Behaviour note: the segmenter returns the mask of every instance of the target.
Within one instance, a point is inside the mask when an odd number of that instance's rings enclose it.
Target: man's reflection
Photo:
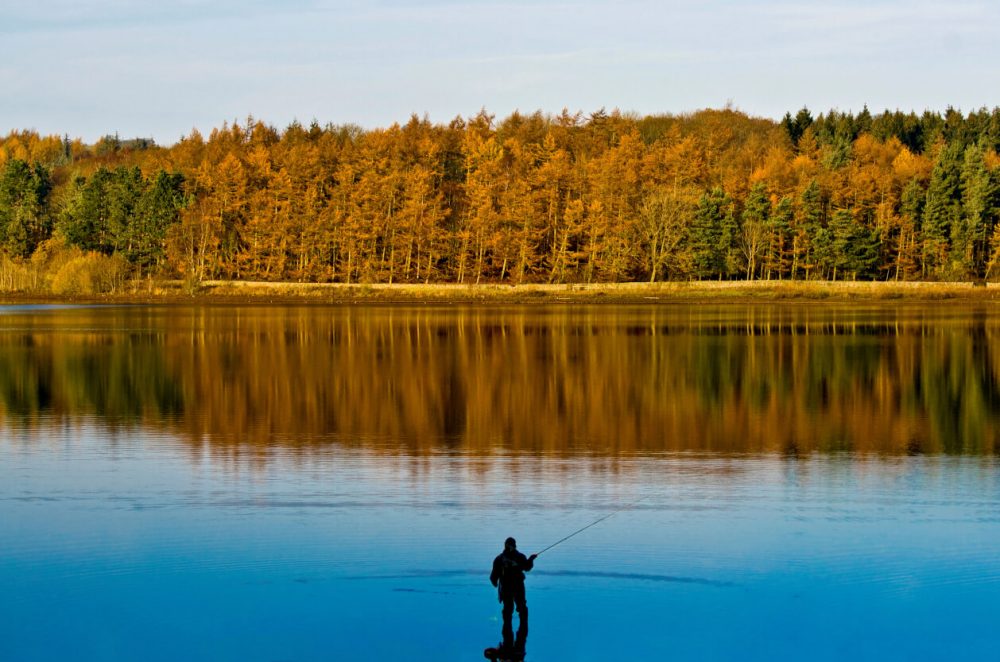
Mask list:
[[[502,628],[502,640],[496,648],[488,648],[484,653],[485,657],[496,662],[519,662],[525,659],[526,653],[526,643],[528,632],[527,619],[519,619],[519,626],[515,635],[512,628],[511,620],[505,619]]]

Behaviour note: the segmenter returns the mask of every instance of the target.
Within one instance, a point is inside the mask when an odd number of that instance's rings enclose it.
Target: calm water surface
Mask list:
[[[542,556],[528,579],[528,660],[687,659],[997,659],[1000,578],[1000,316],[991,308],[872,306],[857,308],[806,305],[513,308],[205,307],[0,307],[0,660],[155,660],[475,660],[500,637],[499,606],[486,576],[508,534],[530,553],[627,504],[635,504]]]

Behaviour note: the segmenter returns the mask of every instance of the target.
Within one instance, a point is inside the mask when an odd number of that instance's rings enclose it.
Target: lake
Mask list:
[[[500,607],[487,575],[509,534],[525,553],[539,550],[607,515],[611,516],[542,554],[526,581],[531,620],[527,660],[996,659],[1000,570],[1000,314],[989,304],[803,304],[598,306],[5,306],[0,315],[0,660],[475,660],[500,639]]]

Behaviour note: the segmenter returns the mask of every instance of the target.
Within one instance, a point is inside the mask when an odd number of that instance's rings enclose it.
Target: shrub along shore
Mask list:
[[[364,284],[225,281],[205,281],[195,285],[185,281],[148,279],[139,281],[124,281],[115,291],[97,295],[79,291],[57,294],[41,291],[0,294],[0,304],[51,303],[302,303],[310,304],[379,303],[592,304],[663,304],[700,303],[725,304],[784,302],[833,302],[968,303],[1000,301],[1000,285],[964,282],[776,281],[711,281],[593,284]]]

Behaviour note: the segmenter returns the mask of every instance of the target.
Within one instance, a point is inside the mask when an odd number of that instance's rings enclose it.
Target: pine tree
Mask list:
[[[740,228],[736,212],[736,205],[730,198],[727,202],[722,220],[722,229],[719,239],[719,251],[723,258],[723,264],[724,274],[720,274],[720,278],[724,275],[729,278],[734,278],[744,274],[745,268],[742,251],[739,246]]]
[[[855,280],[858,275],[866,276],[870,274],[878,261],[878,238],[875,232],[858,223],[850,210],[842,209],[836,211],[831,218],[829,229],[831,237],[831,256],[834,269],[833,280],[837,279],[838,275],[850,274]]]
[[[921,221],[926,200],[926,191],[917,179],[911,179],[904,188],[901,196],[900,213],[900,225],[897,249],[896,274],[895,278],[907,280],[920,277],[923,268],[922,255],[919,239],[921,232]]]
[[[853,216],[849,210],[837,210],[832,215],[829,226],[829,231],[831,235],[831,246],[833,273],[832,280],[837,280],[839,271],[841,275],[850,268],[852,262],[851,258],[852,242],[854,234],[855,222]]]
[[[796,277],[796,272],[800,268],[805,270],[805,278],[809,278],[811,270],[816,266],[815,241],[818,231],[822,228],[823,218],[823,203],[818,182],[813,178],[800,195],[794,221],[796,226],[796,230],[793,242],[793,254],[792,277]]]
[[[836,264],[835,253],[833,247],[833,235],[830,229],[821,226],[814,234],[812,240],[812,252],[815,268],[818,269],[821,278],[835,278],[836,274]]]
[[[697,278],[707,278],[719,276],[726,272],[726,255],[728,246],[723,244],[725,217],[730,204],[728,197],[721,188],[715,188],[700,197],[694,212],[690,236],[693,267]]]
[[[961,176],[962,202],[962,214],[959,232],[953,232],[954,258],[956,265],[965,273],[979,277],[984,273],[988,250],[988,238],[996,221],[997,205],[997,188],[995,178],[986,166],[983,149],[977,145],[966,148]]]
[[[109,190],[113,176],[110,170],[102,167],[95,171],[88,180],[82,176],[76,179],[67,203],[62,210],[57,227],[69,243],[85,250],[111,252],[110,235],[108,227],[109,205]]]
[[[946,146],[941,152],[932,172],[931,179],[927,192],[923,221],[921,225],[923,241],[923,254],[925,275],[940,275],[946,270],[953,228],[961,235],[961,178],[962,152],[961,145],[956,142]]]
[[[745,202],[740,225],[740,243],[747,265],[746,276],[747,280],[754,280],[768,244],[768,224],[771,212],[771,203],[763,183],[758,183],[751,189]]]
[[[164,258],[164,245],[169,227],[178,222],[181,210],[187,205],[187,199],[183,191],[184,179],[182,175],[161,170],[146,185],[136,207],[135,219],[131,225],[131,246],[125,258],[142,269],[151,269],[161,264]]]
[[[49,197],[52,187],[48,170],[39,164],[31,165],[23,160],[13,159],[6,163],[0,175],[0,246],[11,256],[25,257],[31,254],[39,243],[46,238],[50,230],[50,220],[48,212]]]
[[[790,267],[789,255],[791,251],[791,225],[793,221],[794,211],[791,198],[783,197],[774,209],[767,222],[768,242],[765,259],[764,268],[768,280],[774,277],[780,280]]]
[[[786,113],[781,122],[782,127],[788,136],[793,146],[797,146],[800,139],[806,130],[812,125],[814,120],[808,108],[804,107],[797,112],[794,119],[790,113]]]
[[[120,167],[111,172],[111,176],[105,192],[106,196],[105,223],[107,238],[102,250],[107,253],[123,252],[130,257],[134,245],[143,240],[134,224],[136,209],[144,187],[144,179],[138,167]]]

